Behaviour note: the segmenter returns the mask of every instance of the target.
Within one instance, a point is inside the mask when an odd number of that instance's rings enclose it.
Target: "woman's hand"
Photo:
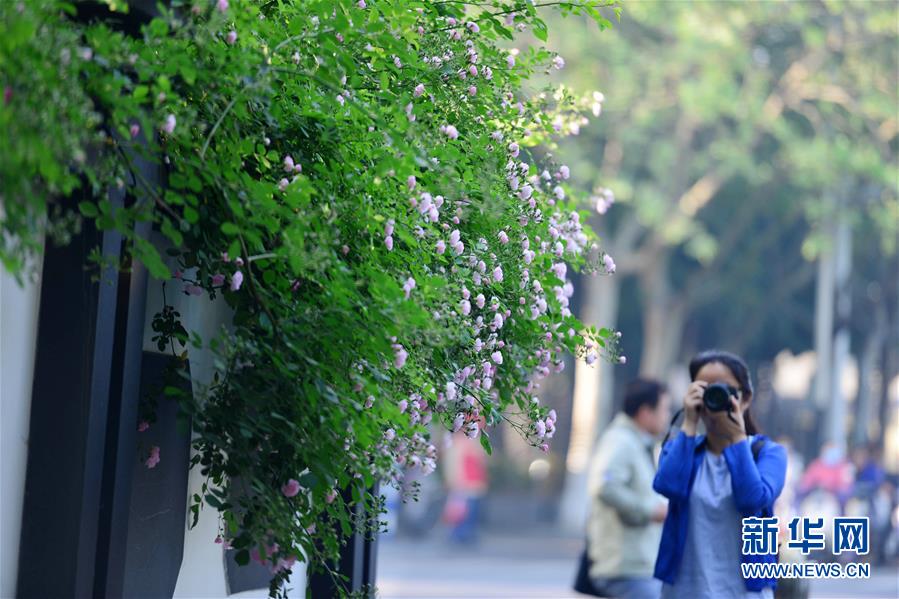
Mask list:
[[[711,413],[707,423],[710,428],[710,432],[714,432],[715,436],[723,441],[722,448],[735,443],[747,438],[745,430],[745,424],[739,400],[735,396],[730,396],[730,411],[724,411]]]
[[[745,431],[745,424],[740,402],[735,396],[731,395],[729,399],[731,404],[731,410],[725,417],[720,420],[720,431],[722,436],[726,438],[729,444],[737,443],[748,437]]]
[[[708,383],[704,381],[694,381],[689,386],[683,402],[684,414],[684,423],[681,429],[689,436],[695,436],[701,410],[703,406],[703,402],[702,398]]]

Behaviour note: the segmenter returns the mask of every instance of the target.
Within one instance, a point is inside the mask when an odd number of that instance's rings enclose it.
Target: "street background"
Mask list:
[[[490,534],[479,548],[470,551],[454,549],[436,538],[429,541],[391,540],[380,544],[378,576],[379,597],[383,599],[416,598],[527,598],[556,599],[584,597],[570,590],[583,540],[572,537],[551,537],[552,531],[534,531],[547,533],[543,535]],[[870,580],[814,580],[811,584],[811,599],[848,599],[862,597],[881,599],[893,599],[899,595],[899,571],[894,567],[873,568]]]
[[[756,390],[752,410],[765,433],[790,447],[791,473],[783,502],[795,515],[866,515],[879,522],[877,562],[869,580],[812,581],[811,597],[899,597],[899,510],[895,486],[899,472],[899,216],[896,133],[899,128],[899,16],[895,2],[640,2],[626,2],[618,24],[599,35],[584,21],[551,15],[549,46],[565,58],[565,68],[552,76],[577,91],[595,90],[593,115],[553,125],[574,134],[559,146],[539,150],[570,166],[574,183],[592,192],[590,223],[618,265],[614,276],[576,276],[572,309],[583,322],[620,330],[625,364],[567,362],[565,370],[542,385],[539,400],[558,412],[557,430],[547,455],[525,444],[511,428],[490,431],[494,454],[483,462],[445,444],[440,451],[456,456],[422,483],[421,502],[388,501],[393,534],[380,538],[378,581],[382,597],[570,597],[588,504],[585,475],[596,439],[619,408],[623,384],[640,375],[664,380],[678,404],[689,381],[686,364],[697,351],[715,346],[741,355],[749,362]],[[449,533],[461,507],[449,500],[466,463],[484,501],[472,523]]]

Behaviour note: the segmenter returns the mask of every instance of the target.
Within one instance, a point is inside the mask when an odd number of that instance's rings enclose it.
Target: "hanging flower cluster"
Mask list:
[[[196,397],[168,389],[194,424],[194,463],[208,479],[191,508],[195,519],[204,504],[220,511],[221,531],[216,540],[234,552],[238,564],[255,560],[270,567],[276,594],[297,560],[310,560],[310,568],[331,568],[346,530],[360,526],[351,513],[356,503],[375,515],[383,506],[372,488],[376,480],[399,484],[412,468],[429,475],[439,462],[429,434],[436,427],[463,432],[490,450],[490,433],[506,420],[535,447],[546,452],[557,427],[556,413],[539,405],[540,380],[564,368],[564,355],[619,360],[615,332],[583,326],[571,313],[572,271],[612,274],[615,266],[583,219],[612,193],[586,198],[569,186],[570,168],[531,151],[537,145],[551,148],[557,136],[577,134],[589,111],[600,114],[602,94],[579,97],[563,86],[528,97],[520,84],[538,70],[563,69],[565,59],[539,47],[509,49],[498,42],[526,29],[543,41],[547,31],[533,4],[524,0],[494,0],[474,5],[414,1],[289,0],[272,4],[242,0],[192,0],[189,10],[163,13],[133,38],[100,25],[77,25],[60,17],[55,0],[38,0],[19,13],[54,43],[28,46],[16,59],[52,62],[46,53],[67,50],[65,64],[47,78],[65,92],[80,129],[49,149],[99,193],[79,206],[82,217],[123,233],[135,259],[197,302],[223,297],[234,311],[233,324],[221,337],[190,342],[171,307],[159,319],[158,342],[182,362],[195,347],[214,348],[221,371],[208,389]],[[39,197],[73,188],[78,181],[34,168],[32,181],[12,181],[9,193],[33,192]],[[602,29],[610,25],[602,11],[615,3],[583,0],[558,3],[565,12],[592,16]],[[168,240],[168,265],[152,242],[134,235],[134,222],[151,221]],[[100,191],[114,185],[127,188],[138,201],[113,209]],[[23,80],[10,82],[13,110],[23,110],[29,94],[43,93]],[[156,162],[164,172],[165,185],[147,181],[136,166],[137,157]],[[156,446],[145,464],[152,469],[161,459]]]

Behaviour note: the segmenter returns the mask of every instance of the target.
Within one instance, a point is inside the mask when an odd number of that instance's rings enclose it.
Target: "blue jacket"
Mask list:
[[[670,584],[674,583],[684,551],[686,541],[689,499],[693,483],[705,450],[705,435],[688,436],[682,431],[662,448],[658,469],[653,482],[653,489],[669,499],[669,510],[664,522],[659,550],[654,571],[654,577]],[[730,472],[736,509],[745,517],[772,517],[774,500],[782,491],[785,479],[787,459],[785,449],[761,434],[726,447],[722,452]],[[746,590],[758,592],[765,587],[776,587],[775,579],[745,579]],[[741,555],[741,562],[776,562],[777,555]],[[757,438],[765,439],[756,462],[752,454],[751,444]]]

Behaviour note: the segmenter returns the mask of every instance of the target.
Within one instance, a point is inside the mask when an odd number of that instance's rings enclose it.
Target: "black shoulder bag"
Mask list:
[[[600,597],[607,597],[608,593],[594,584],[589,573],[592,563],[589,554],[589,538],[586,538],[584,548],[581,554],[573,588],[574,591],[582,594]],[[654,463],[654,455],[651,446],[648,450],[650,461]]]

